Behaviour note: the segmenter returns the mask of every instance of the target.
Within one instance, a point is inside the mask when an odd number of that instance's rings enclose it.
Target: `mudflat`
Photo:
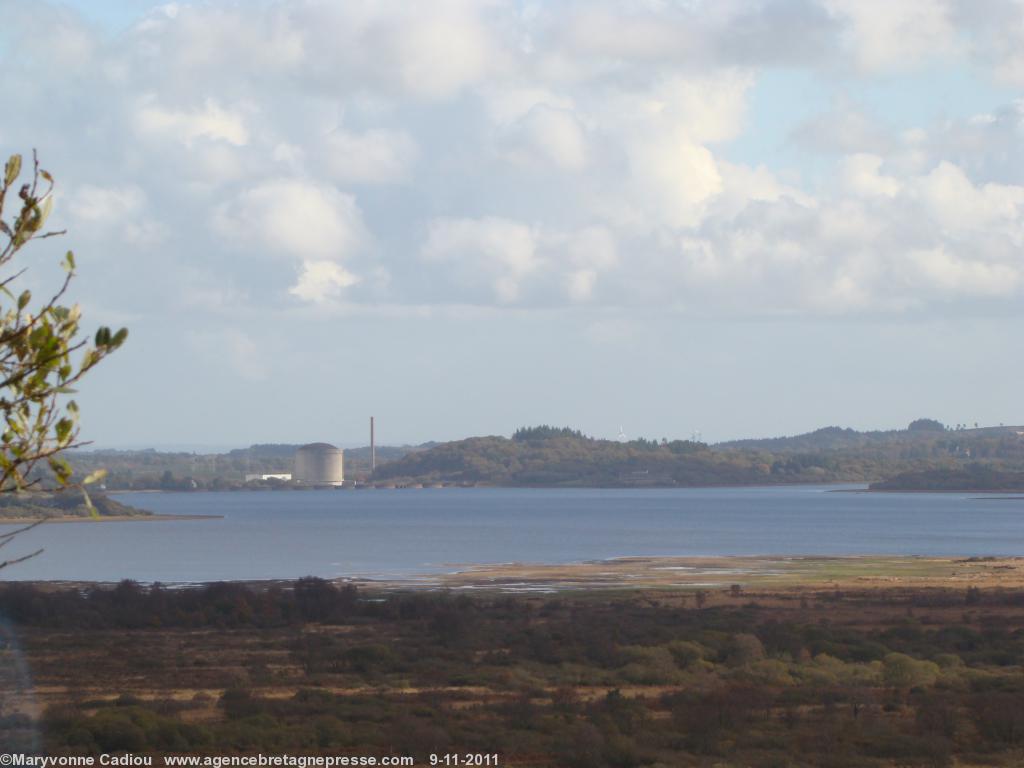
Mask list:
[[[1024,587],[1024,558],[986,557],[955,558],[949,557],[844,556],[840,557],[802,556],[738,556],[734,557],[629,557],[562,565],[517,563],[503,564],[451,564],[448,570],[411,579],[367,582],[362,584],[396,588],[420,587],[528,592],[599,589],[717,590],[737,585],[747,590],[812,588],[820,589],[913,587],[917,588]]]

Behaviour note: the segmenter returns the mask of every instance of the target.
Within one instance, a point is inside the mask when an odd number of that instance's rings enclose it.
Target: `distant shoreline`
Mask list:
[[[42,518],[45,524],[54,523],[93,523],[116,522],[157,522],[191,520],[223,519],[224,515],[194,514],[151,514],[147,515],[114,515],[93,517],[89,516],[74,516],[68,515]],[[0,525],[24,525],[34,523],[41,519],[38,517],[0,518]]]
[[[625,484],[618,485],[610,484],[577,485],[555,484],[491,484],[487,483],[469,484],[433,484],[334,486],[292,486],[277,488],[262,486],[239,488],[207,489],[117,489],[106,491],[107,496],[115,497],[133,494],[188,494],[219,493],[229,494],[244,493],[333,491],[334,492],[436,490],[566,490],[571,491],[594,490],[704,490],[796,488],[817,488],[826,489],[830,492],[867,492],[866,480],[842,480],[835,481],[681,485],[677,484],[653,484],[647,485]],[[857,488],[842,488],[851,485],[865,487]]]
[[[830,493],[877,494],[984,494],[979,498],[987,500],[995,498],[1018,499],[1024,499],[1021,495],[1024,491],[1019,489],[1011,490],[966,488],[958,489],[938,488],[934,489],[918,488],[897,489],[881,488],[836,488],[826,491]]]

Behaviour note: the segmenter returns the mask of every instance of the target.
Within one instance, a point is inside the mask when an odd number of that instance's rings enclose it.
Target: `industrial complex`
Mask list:
[[[301,484],[317,486],[340,486],[344,484],[344,451],[328,443],[312,443],[299,447],[296,451],[294,461],[293,481]]]
[[[246,482],[275,480],[316,487],[341,487],[345,485],[344,470],[344,450],[323,441],[300,446],[295,450],[292,473],[258,473],[245,475]],[[371,477],[376,468],[375,419],[370,417],[370,467]]]

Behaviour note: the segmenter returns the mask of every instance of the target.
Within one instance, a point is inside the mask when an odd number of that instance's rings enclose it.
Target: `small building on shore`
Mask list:
[[[271,480],[288,481],[292,480],[292,473],[268,473],[260,474],[261,473],[245,474],[245,482],[262,481]]]

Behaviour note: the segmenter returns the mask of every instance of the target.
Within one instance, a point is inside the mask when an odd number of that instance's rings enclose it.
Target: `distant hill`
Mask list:
[[[409,454],[377,469],[374,480],[400,483],[441,483],[516,486],[696,486],[879,481],[900,473],[956,468],[969,461],[986,460],[1003,470],[1024,467],[1024,442],[1013,427],[950,431],[934,420],[919,420],[903,430],[867,432],[831,427],[795,437],[738,441],[711,446],[688,441],[659,442],[640,439],[627,442],[593,439],[574,429],[544,426],[519,429],[511,438],[496,436],[467,438]]]
[[[0,520],[75,517],[88,517],[94,513],[88,508],[82,495],[71,491],[57,493],[35,492],[0,494]],[[151,516],[151,512],[134,508],[116,501],[102,494],[89,494],[96,514],[101,517],[112,516],[124,517]]]
[[[299,444],[259,444],[223,453],[201,454],[182,452],[160,452],[152,450],[106,450],[98,451],[78,450],[68,453],[76,476],[84,476],[100,468],[108,470],[105,485],[107,490],[166,490],[170,491],[252,489],[257,486],[244,482],[247,474],[291,473],[293,466],[294,453]],[[345,472],[348,479],[364,478],[370,473],[369,447],[345,449]],[[415,451],[425,450],[435,444],[429,443],[422,446],[377,446],[377,467]]]
[[[716,449],[766,450],[776,452],[829,451],[901,445],[926,445],[941,441],[945,442],[968,443],[981,442],[1005,438],[1017,440],[1024,427],[1006,426],[993,427],[948,429],[937,421],[929,419],[918,419],[902,430],[862,431],[835,426],[826,427],[804,434],[793,436],[734,440],[714,444]]]
[[[511,439],[499,436],[477,437],[441,444],[427,450],[416,452],[378,468],[373,479],[427,482],[522,486],[631,486],[708,484],[717,485],[749,482],[753,473],[765,472],[765,468],[756,469],[711,452],[702,444],[682,440],[664,444],[641,440],[626,443],[589,438],[569,430],[562,432],[539,428],[535,431],[523,430]]]
[[[977,492],[1024,493],[1024,472],[1016,471],[1002,471],[979,463],[960,468],[927,470],[901,473],[889,479],[870,484],[871,491],[952,491]]]
[[[795,436],[731,441],[710,445],[686,440],[658,441],[641,439],[624,442],[591,438],[575,428],[544,425],[520,428],[511,437],[489,436],[415,446],[379,446],[373,482],[389,484],[451,484],[521,486],[614,487],[668,487],[799,483],[878,482],[909,473],[959,471],[971,465],[986,466],[996,472],[1024,472],[1024,427],[948,428],[933,419],[918,419],[903,429],[865,432],[834,426]],[[296,444],[261,444],[220,454],[167,453],[151,451],[74,451],[70,457],[76,473],[81,476],[102,467],[108,470],[106,489],[219,490],[260,487],[244,481],[245,474],[290,472]],[[371,481],[369,447],[345,450],[346,479]],[[267,487],[286,488],[289,484],[275,483]]]
[[[255,444],[247,448],[230,450],[227,455],[229,458],[274,459],[284,460],[289,462],[293,460],[295,452],[302,444]],[[388,461],[396,459],[412,451],[421,450],[431,447],[437,443],[427,443],[421,446],[376,446],[377,461]],[[369,446],[354,448],[344,448],[346,461],[356,460],[360,462],[369,459],[370,451]]]

